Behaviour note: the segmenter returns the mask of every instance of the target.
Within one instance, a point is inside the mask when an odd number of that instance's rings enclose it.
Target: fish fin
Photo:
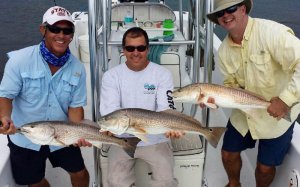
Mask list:
[[[132,128],[137,132],[135,133],[142,134],[147,134],[147,132],[144,128],[136,126],[133,124],[132,123]]]
[[[179,112],[176,110],[170,109],[166,109],[168,110],[164,110],[160,112],[163,113],[175,114],[178,115],[176,114],[181,114],[181,112]]]
[[[127,143],[126,145],[128,146],[124,146],[123,149],[131,158],[134,158],[134,156],[137,144],[140,142],[140,139],[136,138],[126,138],[123,140]]]
[[[184,135],[185,136],[180,137],[180,139],[183,139],[188,142],[192,144],[193,143],[189,138]],[[179,139],[177,138],[172,138],[175,139]]]
[[[205,136],[205,137],[210,145],[211,145],[215,148],[216,148],[220,139],[223,134],[227,129],[226,127],[208,127],[209,131],[209,134]]]
[[[210,103],[205,102],[204,104],[208,107],[213,109],[217,109],[218,107],[216,104]]]
[[[217,109],[219,107],[214,103],[210,103],[206,101],[209,99],[202,94],[200,94],[197,101],[199,105],[201,103],[202,103],[206,105],[208,107],[213,109]]]
[[[146,134],[135,134],[135,136],[144,142],[149,142],[148,137],[147,139]]]
[[[82,120],[78,123],[88,125],[96,127],[99,127],[99,125],[95,122],[91,120],[87,119],[84,119]]]
[[[54,136],[54,139],[58,142],[63,146],[69,146],[67,145],[63,142],[63,140],[62,142],[58,136]]]

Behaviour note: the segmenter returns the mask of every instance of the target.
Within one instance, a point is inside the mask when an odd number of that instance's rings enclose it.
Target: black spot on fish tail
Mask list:
[[[123,147],[123,149],[132,159],[134,156],[137,144],[140,142],[140,139],[136,138],[125,138],[124,141],[126,142],[126,146]]]
[[[222,127],[210,127],[209,129],[209,133],[205,138],[207,139],[208,143],[212,145],[215,149],[216,148],[220,139],[223,134],[227,129],[228,128]]]

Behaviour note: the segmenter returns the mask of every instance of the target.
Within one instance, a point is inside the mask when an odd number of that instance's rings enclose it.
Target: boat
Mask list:
[[[74,38],[70,46],[70,51],[84,63],[87,73],[88,104],[85,108],[85,118],[96,121],[100,116],[99,110],[101,78],[104,72],[126,60],[122,52],[121,42],[124,32],[129,28],[135,26],[141,27],[148,33],[150,40],[150,46],[162,51],[158,55],[154,52],[151,57],[156,59],[163,66],[170,70],[173,76],[175,89],[179,88],[192,83],[203,82],[222,84],[222,78],[218,68],[218,61],[213,57],[222,41],[214,34],[214,25],[205,17],[206,13],[212,10],[213,5],[211,0],[178,0],[178,7],[174,10],[169,7],[167,3],[161,0],[156,1],[104,0],[88,0],[89,8],[88,12],[77,11],[72,14],[75,26]],[[172,140],[173,150],[175,161],[175,175],[179,182],[179,187],[223,187],[227,182],[227,177],[221,161],[221,141],[216,148],[211,147],[200,135],[186,135],[185,138]],[[277,174],[271,187],[296,187],[300,185],[299,177],[300,165],[300,145],[296,143],[300,141],[300,128],[297,124],[294,129],[294,134],[291,147],[282,165],[277,168]],[[90,174],[90,186],[97,187],[107,187],[107,181],[106,173],[107,167],[107,146],[103,145],[102,149],[85,147],[81,148],[87,168]],[[189,104],[175,104],[176,109],[181,112],[192,116],[200,121],[206,126],[225,126],[231,110],[220,108],[214,111]],[[0,187],[10,187],[19,186],[14,183],[9,160],[9,150],[6,145],[7,141],[6,136],[0,136]],[[255,187],[254,169],[255,171],[257,147],[252,150],[248,150],[242,153],[243,165],[241,173],[241,182],[244,187]],[[52,168],[49,162],[47,162],[46,177],[52,186],[71,186],[67,172],[58,168]],[[136,174],[135,187],[148,187],[151,176],[151,171],[146,163],[138,159],[135,166]],[[134,22],[128,23],[124,22],[125,16],[131,16]],[[164,27],[164,22],[169,19],[173,24],[169,27]],[[188,4],[189,11],[183,11],[183,3]]]

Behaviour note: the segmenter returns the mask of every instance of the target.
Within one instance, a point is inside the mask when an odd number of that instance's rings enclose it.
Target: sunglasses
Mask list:
[[[46,27],[49,31],[53,33],[58,34],[62,31],[64,35],[69,35],[74,33],[74,28],[62,28],[52,25],[47,25]]]
[[[229,14],[231,14],[237,11],[238,7],[242,5],[234,5],[226,9],[222,10],[219,11],[214,14],[219,18],[223,16],[224,16],[225,12]]]
[[[145,45],[140,45],[138,46],[126,46],[124,47],[126,51],[131,52],[135,51],[136,48],[138,52],[144,52],[147,48],[147,46]]]

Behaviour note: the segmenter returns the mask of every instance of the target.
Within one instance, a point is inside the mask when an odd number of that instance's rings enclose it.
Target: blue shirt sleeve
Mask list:
[[[19,68],[21,67],[18,62],[13,60],[15,59],[9,58],[8,62],[6,64],[5,69],[2,80],[0,86],[0,97],[6,97],[4,98],[14,99],[19,93],[22,87],[22,80],[21,76],[19,72],[20,72]]]

